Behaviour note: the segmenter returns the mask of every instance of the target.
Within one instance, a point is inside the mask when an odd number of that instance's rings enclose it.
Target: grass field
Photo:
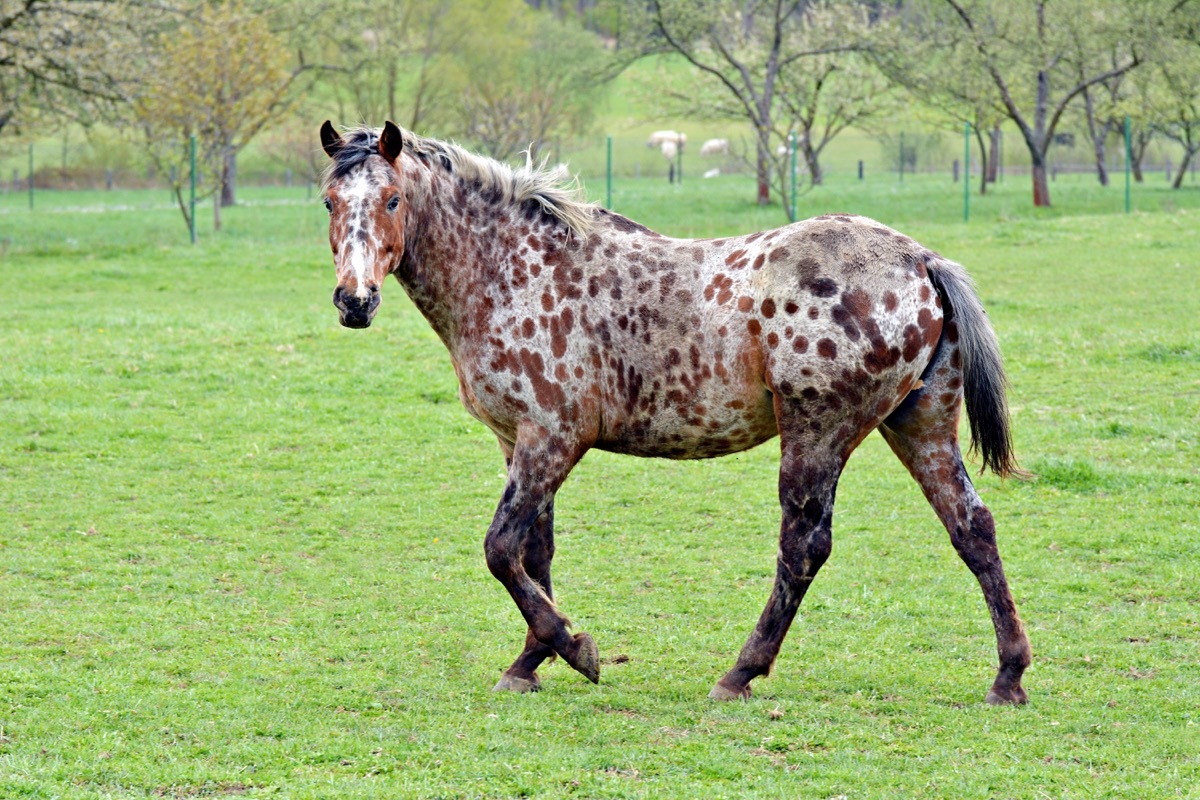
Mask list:
[[[559,494],[555,585],[565,612],[595,637],[607,662],[595,687],[561,663],[542,668],[545,692],[523,697],[487,691],[520,648],[525,626],[482,560],[482,537],[504,480],[495,440],[458,406],[453,373],[441,345],[393,282],[371,330],[350,332],[337,326],[323,208],[299,192],[253,191],[193,248],[165,193],[42,195],[33,214],[18,195],[0,199],[0,798],[218,797],[1200,797],[1200,371],[1200,192],[1137,189],[1134,215],[1119,214],[1121,194],[1059,179],[1049,213],[1031,211],[1025,183],[1011,180],[961,223],[961,197],[945,179],[833,184],[803,197],[802,214],[849,210],[877,216],[970,268],[1007,355],[1018,454],[1041,477],[1031,484],[977,480],[997,520],[1007,571],[1034,647],[1027,708],[989,708],[981,702],[995,671],[994,637],[979,590],[909,477],[874,434],[853,457],[839,488],[833,556],[814,583],[774,670],[749,703],[711,704],[704,694],[733,661],[771,589],[777,525],[774,443],[736,457],[690,464],[589,454]],[[779,225],[782,212],[750,207],[751,186],[728,179],[684,184],[622,181],[613,199],[618,209],[670,235],[722,235]]]

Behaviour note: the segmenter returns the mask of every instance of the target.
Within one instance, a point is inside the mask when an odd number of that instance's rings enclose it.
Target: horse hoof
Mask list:
[[[1024,689],[1019,686],[1008,688],[1002,688],[993,686],[986,697],[986,703],[993,706],[1002,705],[1023,705],[1028,702],[1027,695]]]
[[[572,650],[571,657],[566,659],[571,667],[578,671],[594,683],[599,683],[599,671],[600,661],[597,647],[591,636],[586,633],[579,633],[574,636],[574,643]]]
[[[518,676],[511,675],[507,671],[492,689],[493,692],[507,691],[517,693],[526,693],[535,692],[540,690],[540,681],[536,673],[532,673],[532,679],[523,678]]]
[[[709,693],[708,697],[713,700],[723,701],[742,700],[749,700],[753,694],[749,684],[739,689],[731,688],[727,686],[722,682],[718,682]]]

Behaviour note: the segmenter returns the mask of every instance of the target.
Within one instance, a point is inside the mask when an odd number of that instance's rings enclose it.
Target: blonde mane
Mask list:
[[[594,226],[598,205],[585,201],[583,189],[577,176],[572,176],[563,163],[548,169],[546,159],[535,165],[529,150],[525,152],[525,165],[515,168],[489,157],[472,153],[457,144],[417,135],[402,128],[405,151],[429,165],[443,169],[480,193],[493,196],[496,203],[520,207],[533,203],[545,214],[561,222],[576,236],[586,237]],[[343,176],[372,155],[378,154],[378,143],[381,129],[361,127],[347,131],[342,137],[344,144],[323,175],[325,185]]]

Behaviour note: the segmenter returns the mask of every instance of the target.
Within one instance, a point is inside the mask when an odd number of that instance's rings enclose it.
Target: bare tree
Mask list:
[[[700,72],[722,85],[745,120],[750,121],[754,134],[757,203],[769,204],[773,177],[781,172],[776,150],[782,143],[777,117],[781,73],[808,56],[857,50],[861,45],[855,41],[807,49],[803,44],[802,29],[811,0],[651,0],[632,4],[629,15],[634,20],[642,12],[646,28],[641,48],[679,53]]]

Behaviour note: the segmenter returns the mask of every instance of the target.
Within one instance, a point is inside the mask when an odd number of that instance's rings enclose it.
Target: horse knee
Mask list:
[[[490,530],[485,538],[484,546],[485,556],[489,570],[497,580],[506,583],[513,575],[515,571],[516,553],[514,538],[511,534]]]
[[[805,577],[812,579],[816,572],[827,560],[831,554],[833,542],[831,529],[826,525],[813,530],[807,538],[806,551],[809,567],[804,573]]]

